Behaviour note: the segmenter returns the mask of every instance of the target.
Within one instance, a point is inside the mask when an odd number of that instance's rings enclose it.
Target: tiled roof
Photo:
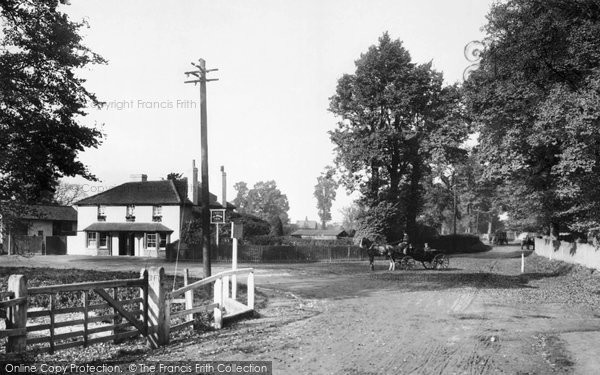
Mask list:
[[[192,204],[191,200],[187,198],[187,193],[188,187],[186,179],[175,182],[171,180],[128,182],[117,186],[96,195],[85,198],[74,204],[80,206],[99,205],[167,205]],[[209,193],[210,208],[223,208],[219,202],[216,195]],[[232,209],[236,207],[228,202],[228,209]],[[198,188],[198,197],[200,198],[200,193],[201,187]],[[198,202],[201,204],[199,198]]]
[[[189,203],[188,199],[180,196],[172,180],[163,180],[161,181],[148,181],[128,182],[120,185],[93,196],[85,198],[74,204],[83,206],[88,205],[120,205],[135,204],[140,205],[144,204],[149,205],[157,205],[180,204],[184,202]]]
[[[302,221],[297,221],[296,224],[300,229],[313,229],[313,230],[318,228],[318,222],[313,220],[300,220]]]
[[[332,236],[337,236],[344,235],[346,232],[342,229],[328,229],[324,230],[318,229],[299,229],[292,233],[291,232],[291,236],[309,236],[313,237]]]
[[[91,231],[102,232],[106,231],[125,232],[174,232],[164,225],[160,223],[144,223],[128,222],[122,223],[102,222],[98,222],[92,224],[84,229],[84,231]]]
[[[42,220],[65,221],[77,221],[77,211],[73,207],[69,206],[45,205],[29,205],[25,206],[24,213],[18,217],[21,219],[32,220]]]

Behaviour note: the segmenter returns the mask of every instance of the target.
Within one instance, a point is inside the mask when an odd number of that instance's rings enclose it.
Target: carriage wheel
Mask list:
[[[432,262],[433,263],[435,268],[438,269],[448,269],[449,265],[449,258],[447,255],[443,254],[439,254],[434,257],[434,258]]]
[[[429,262],[425,261],[421,261],[422,264],[425,269],[433,269],[437,266],[436,265],[433,260]]]
[[[402,267],[404,269],[414,269],[415,265],[415,261],[412,257],[408,256],[404,256],[401,261]]]

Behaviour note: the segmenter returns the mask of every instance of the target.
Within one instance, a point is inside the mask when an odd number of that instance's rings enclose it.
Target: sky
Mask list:
[[[305,219],[318,220],[314,188],[317,178],[326,166],[333,163],[334,155],[328,132],[334,129],[338,120],[327,110],[338,80],[343,74],[355,72],[354,62],[387,30],[393,39],[400,39],[416,63],[433,62],[433,68],[444,73],[446,83],[460,82],[468,62],[464,56],[465,44],[483,37],[482,27],[492,0],[241,0],[230,1],[86,0],[73,2],[63,8],[74,21],[85,19],[90,27],[82,30],[85,45],[108,60],[108,64],[89,66],[78,74],[86,80],[85,86],[106,104],[100,109],[90,108],[82,124],[100,127],[105,136],[101,147],[81,152],[80,158],[101,182],[69,181],[83,183],[89,194],[129,181],[132,175],[147,174],[150,180],[160,180],[173,171],[191,178],[193,159],[200,166],[200,115],[198,86],[184,84],[186,72],[194,69],[191,63],[203,58],[208,69],[220,69],[208,75],[219,80],[207,83],[209,187],[211,191],[221,198],[221,165],[227,173],[227,200],[235,198],[234,184],[242,180],[252,187],[257,181],[275,180],[279,189],[288,196],[290,222]],[[341,187],[332,209],[333,221],[342,221],[341,208],[349,206],[354,199]]]

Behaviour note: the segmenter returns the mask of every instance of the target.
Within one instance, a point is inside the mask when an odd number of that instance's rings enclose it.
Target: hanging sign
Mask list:
[[[210,223],[213,224],[223,224],[226,222],[225,213],[225,209],[210,209]]]

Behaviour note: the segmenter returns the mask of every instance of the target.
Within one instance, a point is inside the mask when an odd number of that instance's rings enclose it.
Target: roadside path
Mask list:
[[[197,333],[177,340],[167,347],[131,357],[131,361],[144,360],[273,360],[275,374],[547,374],[596,374],[600,366],[600,276],[587,270],[533,256],[526,258],[526,273],[521,276],[519,247],[507,246],[487,253],[452,257],[449,271],[426,271],[418,267],[414,270],[389,272],[385,261],[377,262],[375,272],[368,272],[366,262],[269,265],[255,265],[257,286],[263,295],[258,308],[259,317],[233,323],[221,331]],[[24,258],[0,257],[3,265],[138,271],[142,267],[164,265],[169,274],[175,271],[174,264],[134,258],[44,257]],[[214,264],[213,274],[228,267],[224,264]],[[202,268],[200,263],[190,270],[198,277]]]

